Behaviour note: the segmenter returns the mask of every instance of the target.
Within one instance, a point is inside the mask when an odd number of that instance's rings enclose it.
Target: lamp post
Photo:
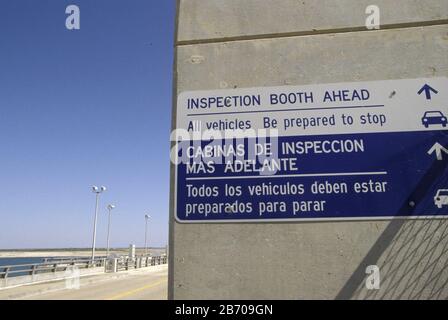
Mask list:
[[[92,186],[92,192],[95,193],[96,197],[95,213],[94,218],[93,238],[92,245],[92,263],[94,263],[95,255],[96,237],[97,219],[98,215],[99,197],[102,192],[106,191],[106,187],[105,186],[101,186],[99,189],[97,186]]]
[[[109,251],[110,245],[109,247],[110,235],[111,217],[111,212],[115,207],[115,205],[111,204],[110,203],[107,207],[109,215],[108,216],[108,223],[107,240],[107,251],[106,256],[108,259],[109,255]]]
[[[148,221],[151,217],[150,215],[146,214],[145,215],[145,255],[149,254],[148,253],[147,242],[147,235]]]

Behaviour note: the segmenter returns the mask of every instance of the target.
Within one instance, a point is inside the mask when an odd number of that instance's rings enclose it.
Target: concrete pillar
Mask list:
[[[136,249],[135,245],[134,244],[130,244],[129,247],[129,257],[132,261],[133,260],[135,259]]]
[[[173,128],[176,122],[176,98],[182,91],[365,81],[448,76],[448,2],[444,0],[378,0],[373,3],[380,8],[381,30],[369,30],[365,27],[366,9],[373,2],[369,0],[321,0],[307,1],[285,0],[180,0],[178,10],[174,73]],[[174,165],[171,166],[169,297],[173,299],[332,299],[427,298],[442,299],[448,296],[447,246],[448,242],[448,222],[444,220],[413,220],[286,223],[180,224],[174,220]],[[368,290],[365,285],[366,269],[369,265],[377,265],[382,273],[380,290]]]

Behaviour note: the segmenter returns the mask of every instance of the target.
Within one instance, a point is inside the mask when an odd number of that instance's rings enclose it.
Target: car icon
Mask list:
[[[425,112],[422,118],[422,124],[427,128],[431,125],[435,125],[440,124],[444,127],[446,127],[447,123],[447,119],[443,113],[439,111],[429,111]]]
[[[436,194],[434,198],[434,202],[436,206],[440,209],[444,206],[447,206],[448,204],[448,189],[439,189]]]

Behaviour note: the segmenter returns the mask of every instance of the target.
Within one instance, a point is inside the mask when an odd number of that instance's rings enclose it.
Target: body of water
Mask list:
[[[32,264],[44,262],[45,257],[22,257],[18,258],[12,257],[7,257],[3,258],[0,258],[0,268],[3,266],[17,265],[28,264]]]

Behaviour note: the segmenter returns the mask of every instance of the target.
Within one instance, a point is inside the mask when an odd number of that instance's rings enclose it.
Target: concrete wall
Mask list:
[[[444,76],[448,76],[448,0],[402,0],[398,1],[330,0],[299,1],[287,0],[181,0],[178,4],[178,27],[174,70],[173,127],[175,123],[176,97],[181,91],[244,87],[293,85]],[[175,299],[230,299],[373,298],[448,298],[448,220],[409,220],[345,222],[221,224],[180,224],[174,221],[173,203],[174,169],[172,165],[171,198],[169,296]],[[382,30],[368,31],[364,26],[365,8],[371,4],[379,5],[381,12]],[[381,273],[381,290],[365,290],[365,267],[372,264],[379,265]]]

